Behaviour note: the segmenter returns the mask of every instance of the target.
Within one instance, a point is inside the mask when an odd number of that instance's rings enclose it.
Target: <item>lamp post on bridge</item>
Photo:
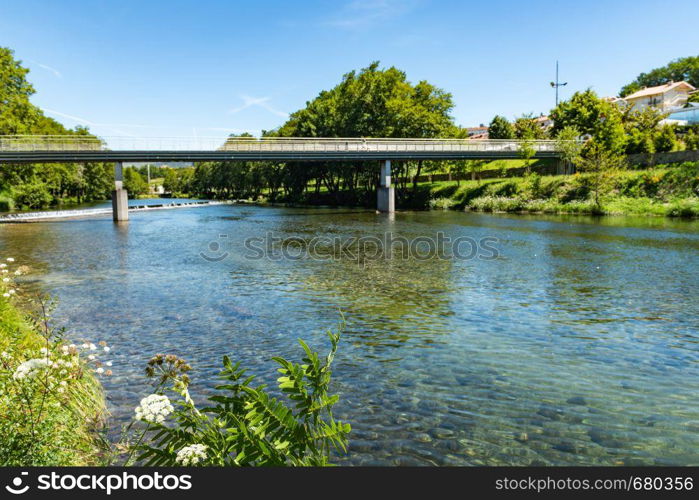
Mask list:
[[[558,105],[558,88],[567,85],[567,82],[559,83],[559,74],[558,61],[556,61],[556,77],[555,82],[550,82],[551,87],[555,88],[555,102],[556,108]]]

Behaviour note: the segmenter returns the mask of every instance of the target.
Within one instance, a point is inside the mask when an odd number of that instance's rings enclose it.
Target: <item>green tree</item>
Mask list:
[[[580,140],[581,135],[579,130],[573,126],[567,126],[560,130],[556,137],[556,146],[560,156],[560,161],[564,162],[567,167],[573,166],[578,163],[583,148],[583,144]],[[571,168],[566,168],[567,173]]]
[[[540,126],[532,114],[525,114],[515,120],[514,126],[515,136],[518,139],[538,140],[546,138],[546,133]]]
[[[624,127],[628,136],[626,148],[626,153],[652,153],[656,150],[655,145],[655,138],[659,130],[659,125],[662,120],[667,117],[667,114],[653,107],[646,107],[641,110],[633,110],[630,106],[626,108],[623,118]]]
[[[594,195],[594,200],[595,204],[599,209],[601,196],[608,187],[611,180],[616,172],[625,166],[625,157],[609,150],[604,143],[598,142],[593,139],[586,144],[578,162],[578,169],[589,174],[591,185],[591,190]]]
[[[515,136],[515,131],[513,126],[504,116],[496,115],[489,124],[488,131],[488,135],[489,139],[513,139]]]
[[[526,136],[520,138],[518,144],[518,152],[521,159],[523,160],[526,174],[530,174],[530,167],[531,159],[535,156],[536,152],[533,140],[530,136],[526,135]]]
[[[147,183],[139,173],[138,173],[135,168],[125,168],[123,172],[124,182],[124,187],[127,191],[129,195],[135,197],[135,196],[148,193],[148,187]]]
[[[551,112],[550,116],[554,123],[551,132],[555,137],[564,127],[574,127],[579,130],[581,134],[593,137],[595,141],[611,152],[622,153],[626,144],[626,136],[622,119],[622,110],[615,104],[599,98],[594,91],[589,89],[582,92],[576,92],[568,101],[563,101]]]
[[[695,150],[699,149],[699,134],[692,129],[691,129],[684,135],[683,141],[687,150]]]
[[[679,144],[675,132],[675,126],[668,124],[666,124],[659,129],[658,133],[655,137],[654,142],[655,150],[658,152],[667,152],[675,150]]]
[[[39,117],[38,109],[30,103],[29,99],[35,92],[34,88],[26,79],[29,70],[21,65],[20,61],[14,59],[13,51],[7,48],[0,47],[0,135],[27,134],[37,122]]]
[[[642,73],[633,81],[622,88],[619,95],[623,97],[646,87],[658,86],[673,81],[686,81],[695,87],[699,87],[699,56],[691,56],[674,60],[664,66],[652,70],[647,73]]]
[[[302,109],[291,114],[288,121],[277,130],[264,133],[268,137],[367,137],[412,138],[455,137],[460,133],[450,114],[453,107],[452,95],[425,81],[414,84],[408,81],[406,74],[394,67],[381,69],[377,61],[366,68],[345,74],[341,82],[333,88],[322,92]],[[376,189],[378,178],[375,162],[332,163],[316,165],[312,168],[292,162],[286,162],[282,178],[282,188],[286,195],[292,198],[300,198],[310,185],[325,186],[330,196],[339,201],[340,190],[350,191],[359,199],[358,190],[367,193]],[[393,175],[396,180],[400,198],[405,196],[408,178],[413,177],[414,169],[419,173],[423,162],[393,162]]]

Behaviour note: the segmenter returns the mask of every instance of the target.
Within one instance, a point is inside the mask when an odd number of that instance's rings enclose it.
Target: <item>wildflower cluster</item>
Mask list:
[[[13,375],[13,379],[16,380],[32,379],[51,366],[51,361],[47,358],[35,358],[23,362],[18,366]]]
[[[191,370],[191,366],[184,360],[172,354],[165,355],[163,354],[157,354],[150,359],[146,367],[146,375],[151,378],[158,377],[160,384],[164,384],[169,380],[179,380],[185,385],[189,385],[189,376],[186,374]]]
[[[200,444],[194,444],[182,448],[177,454],[175,460],[177,464],[184,466],[192,466],[197,464],[206,459],[206,454],[207,446]]]
[[[139,406],[135,410],[135,415],[136,419],[150,423],[155,423],[159,424],[163,423],[166,417],[172,413],[174,409],[167,396],[158,394],[152,394],[142,399]]]
[[[16,261],[11,256],[5,259],[6,262],[0,262],[0,273],[2,286],[0,287],[0,291],[2,291],[2,296],[7,299],[13,297],[17,292],[13,281],[13,277],[25,274],[28,269],[26,266],[20,266],[13,270],[9,267]]]

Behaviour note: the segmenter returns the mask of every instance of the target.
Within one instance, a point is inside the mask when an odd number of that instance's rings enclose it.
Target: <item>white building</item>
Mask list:
[[[662,111],[669,112],[684,107],[687,103],[690,94],[697,89],[685,81],[681,82],[670,82],[666,84],[658,86],[645,88],[624,97],[623,100],[627,103],[631,105],[633,110],[641,110],[649,106],[654,107]]]

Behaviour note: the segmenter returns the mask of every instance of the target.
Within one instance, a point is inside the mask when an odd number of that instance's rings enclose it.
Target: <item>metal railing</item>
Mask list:
[[[275,137],[253,138],[189,137],[107,137],[99,138],[75,136],[62,136],[0,135],[0,152],[89,151],[215,151],[238,152],[410,152],[498,152],[519,151],[524,141],[512,140],[429,139],[395,138],[312,138]],[[552,140],[535,140],[526,142],[537,152],[557,152],[557,142]]]

